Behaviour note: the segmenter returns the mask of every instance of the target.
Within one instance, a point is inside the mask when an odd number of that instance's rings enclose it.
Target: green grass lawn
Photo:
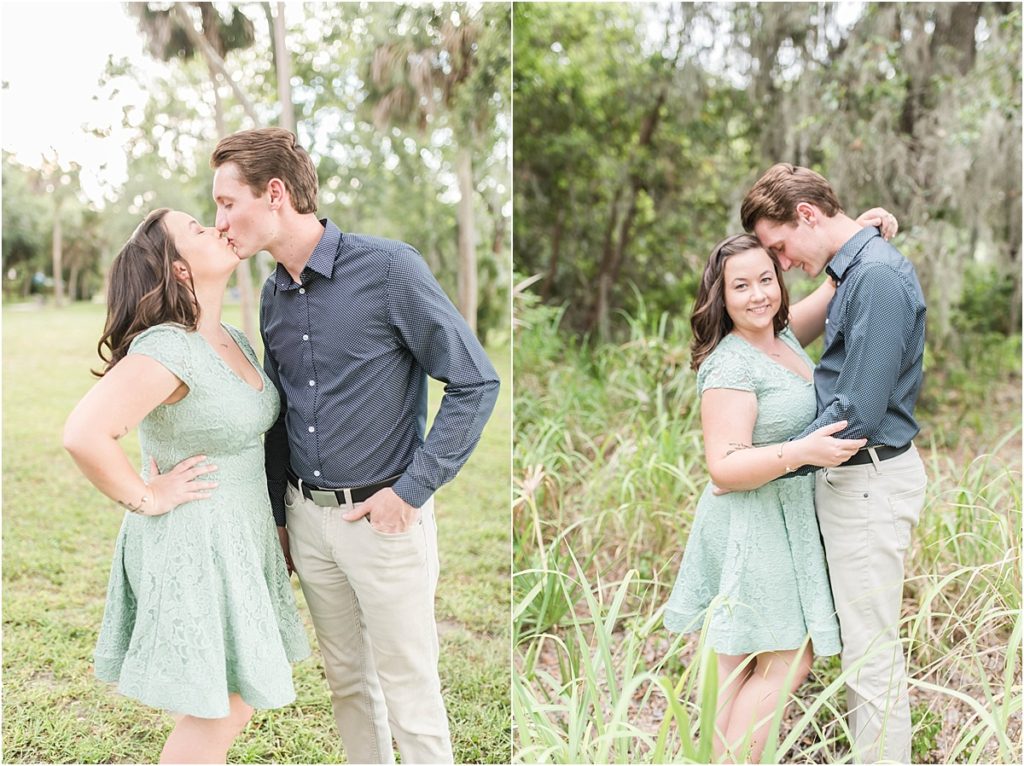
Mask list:
[[[169,716],[123,697],[93,677],[91,657],[102,613],[108,572],[122,512],[81,477],[60,443],[64,418],[93,382],[88,370],[99,365],[95,350],[103,321],[103,306],[78,305],[61,310],[13,305],[3,310],[3,763],[154,763],[173,722]],[[510,655],[509,518],[511,393],[508,346],[488,350],[503,381],[500,398],[478,448],[458,477],[436,494],[441,569],[436,612],[441,635],[441,676],[458,763],[508,763],[510,759]],[[297,702],[281,710],[259,711],[229,753],[229,762],[330,763],[345,759],[333,722],[327,686],[317,651],[294,668]],[[317,645],[298,582],[293,585],[312,645]],[[138,446],[134,434],[124,442],[130,457],[138,461]],[[437,408],[442,386],[431,383],[431,413]],[[225,319],[238,326],[238,316],[228,308]]]

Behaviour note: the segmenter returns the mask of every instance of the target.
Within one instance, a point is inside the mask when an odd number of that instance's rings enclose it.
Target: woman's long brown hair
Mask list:
[[[733,323],[725,308],[724,291],[724,264],[730,256],[756,249],[764,249],[757,237],[750,234],[740,234],[728,237],[715,246],[707,262],[697,294],[691,318],[693,337],[691,344],[691,368],[696,371],[722,339],[733,329]],[[773,320],[774,331],[777,336],[787,325],[789,316],[789,299],[779,262],[773,254],[769,253],[781,291],[781,299],[778,311]]]
[[[93,371],[100,378],[124,357],[133,339],[148,328],[171,321],[195,331],[199,318],[199,309],[189,269],[188,285],[175,276],[174,267],[176,261],[188,265],[178,252],[164,224],[164,218],[170,210],[163,208],[152,211],[135,231],[112,262],[108,278],[106,325],[98,345],[98,352],[105,365],[101,372]]]

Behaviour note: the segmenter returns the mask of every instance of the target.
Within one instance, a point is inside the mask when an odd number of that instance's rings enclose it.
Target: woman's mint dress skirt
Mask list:
[[[260,437],[276,419],[279,406],[276,390],[261,370],[262,390],[258,391],[236,375],[201,336],[168,324],[149,329],[134,340],[130,351],[154,358],[189,385],[189,394],[177,404],[159,406],[139,425],[144,467],[152,454],[163,473],[187,457],[205,455],[218,470],[201,478],[220,482],[209,499],[186,503],[161,516],[147,517],[126,513],[116,544],[103,620],[94,657],[96,677],[116,683],[119,692],[154,707],[204,718],[220,718],[229,715],[229,693],[237,693],[254,708],[277,708],[291,703],[295,697],[290,663],[310,655],[308,641],[295,602],[269,503]],[[260,369],[253,351],[239,331],[228,328],[255,368]]]
[[[796,649],[810,636],[815,654],[822,656],[838,654],[841,649],[838,623],[834,609],[823,550],[814,513],[814,475],[776,480],[754,491],[715,496],[709,486],[701,497],[678,576],[665,610],[664,625],[674,632],[700,631],[713,600],[721,596],[711,615],[705,641],[718,653],[729,655]]]
[[[799,648],[809,635],[817,656],[835,655],[841,651],[841,641],[814,504],[814,475],[779,478],[754,490],[715,496],[709,484],[699,501],[675,584],[664,610],[664,624],[673,632],[700,632],[710,609],[706,642],[716,653],[734,655]],[[753,446],[777,444],[798,435],[814,419],[816,407],[812,383],[774,361],[735,335],[727,335],[700,367],[697,380],[700,393],[715,387],[752,392],[757,398],[758,414],[753,433]],[[813,366],[789,329],[778,336],[799,354],[810,371]]]

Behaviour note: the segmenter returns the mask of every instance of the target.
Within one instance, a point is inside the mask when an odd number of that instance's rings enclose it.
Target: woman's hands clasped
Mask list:
[[[207,456],[195,456],[181,461],[168,472],[161,475],[154,459],[150,457],[150,479],[148,483],[150,502],[143,504],[140,510],[142,514],[155,516],[164,514],[184,503],[209,498],[212,490],[218,486],[218,482],[208,481],[198,481],[199,477],[217,470],[216,465],[201,465]]]
[[[847,427],[849,421],[843,420],[822,427],[803,438],[796,440],[786,447],[785,459],[788,465],[810,465],[822,467],[834,467],[843,464],[859,450],[867,444],[867,439],[842,439],[831,436]]]
[[[876,207],[862,213],[856,220],[856,223],[862,227],[873,226],[880,228],[883,238],[890,241],[898,232],[899,226],[898,221],[895,216],[890,213],[885,209],[880,207]]]

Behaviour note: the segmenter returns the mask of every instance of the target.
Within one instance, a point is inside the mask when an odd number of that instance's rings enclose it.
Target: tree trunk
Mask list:
[[[612,286],[618,278],[626,253],[637,208],[637,197],[645,182],[635,154],[630,162],[628,186],[627,190],[629,202],[624,215],[619,218],[619,203],[623,190],[620,186],[612,205],[609,227],[606,233],[604,251],[599,271],[597,296],[587,332],[597,331],[599,340],[604,341],[609,337],[609,298]],[[637,153],[642,154],[651,144],[660,119],[661,109],[667,97],[667,89],[664,85],[660,90],[654,103],[642,122],[637,144]]]
[[[191,17],[181,3],[172,5],[172,11],[184,31],[193,45],[203,56],[211,69],[222,75],[250,119],[258,126],[260,122],[252,103],[241,88],[230,75],[224,62],[207,39],[196,29]]]
[[[251,259],[245,259],[240,261],[235,273],[236,284],[239,291],[240,307],[242,330],[249,340],[251,344],[255,346],[259,336],[257,323],[254,290],[250,263]],[[215,125],[218,137],[228,135],[224,119],[224,111],[219,89],[218,80],[220,74],[208,60],[208,65],[213,89],[215,105]]]
[[[1007,327],[1010,332],[1016,332],[1021,326],[1022,279],[1020,269],[1017,269],[1012,272],[1013,288],[1012,298],[1010,304],[1010,312],[1007,324]]]
[[[494,227],[492,243],[492,252],[498,262],[503,264],[507,238],[507,221],[502,212],[502,207],[500,203],[493,206],[493,214],[492,218]]]
[[[70,264],[69,273],[69,277],[67,286],[68,300],[73,303],[81,298],[82,292],[80,284],[80,277],[81,269],[77,262]]]
[[[599,267],[597,286],[597,292],[586,331],[591,334],[597,329],[603,326],[607,326],[607,316],[611,282],[608,277],[609,265],[613,257],[615,224],[618,219],[618,209],[623,190],[621,186],[617,189],[611,204],[603,242],[601,263]]]
[[[220,94],[220,74],[210,66],[209,68],[214,97],[214,116],[217,135],[218,140],[227,135],[224,111],[223,101]]]
[[[545,303],[552,293],[557,275],[560,253],[560,248],[563,230],[564,206],[559,206],[556,215],[551,241],[551,252],[546,276],[541,289],[541,298]]]
[[[458,273],[458,301],[460,311],[473,331],[476,332],[477,298],[476,236],[473,214],[473,195],[474,189],[471,152],[467,145],[459,146],[456,159],[456,171],[460,196],[457,211],[459,262]]]
[[[270,33],[272,37],[275,35],[275,18],[271,2],[260,3],[265,15]],[[276,44],[270,48],[271,62],[275,72],[277,72],[278,65],[277,62],[277,51]]]
[[[591,330],[597,329],[598,340],[605,341],[610,337],[609,315],[610,311],[610,293],[613,285],[617,282],[627,249],[636,212],[639,187],[635,185],[629,191],[629,203],[624,214],[616,228],[616,234],[606,250],[606,256],[603,260],[598,287],[600,303],[600,311],[596,312]]]
[[[273,28],[275,59],[279,101],[281,109],[279,125],[295,134],[296,125],[290,81],[291,73],[290,56],[286,47],[285,3],[279,1],[276,5]]]
[[[976,57],[975,33],[981,13],[981,2],[967,3],[961,2],[938,8],[934,18],[935,27],[930,46],[931,59],[941,58],[954,64],[961,75],[965,75],[973,68]]]
[[[1005,258],[1013,283],[1013,292],[1010,304],[1008,321],[1006,327],[1009,333],[1017,332],[1021,327],[1022,293],[1022,270],[1020,265],[1019,230],[1015,236],[1011,234],[1010,244]],[[1020,221],[1021,212],[1019,205],[1013,206],[1015,213],[1015,221]],[[1014,230],[1014,224],[1012,221],[1009,227],[1010,231]]]
[[[254,289],[250,263],[252,258],[241,260],[235,273],[236,281],[239,290],[240,308],[242,323],[242,329],[252,345],[256,345],[259,338],[259,333],[256,318],[256,311]]]
[[[62,229],[60,192],[58,190],[54,195],[54,217],[52,229],[52,263],[54,286],[54,295],[55,305],[59,307],[64,304],[63,259]],[[59,184],[59,180],[55,183]]]

